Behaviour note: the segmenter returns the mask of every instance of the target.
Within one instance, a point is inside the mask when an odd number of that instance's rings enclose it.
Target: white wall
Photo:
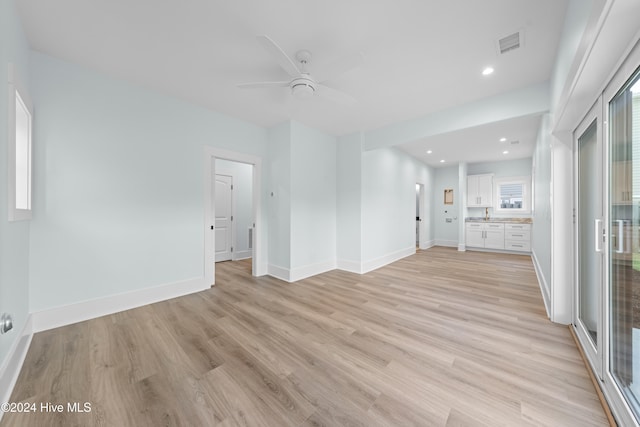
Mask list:
[[[550,114],[545,114],[542,119],[541,127],[537,137],[532,163],[533,197],[533,222],[535,231],[531,236],[531,243],[532,257],[538,274],[544,300],[548,307],[550,302],[551,266],[551,150]]]
[[[336,181],[337,167],[335,138],[293,121],[288,121],[269,130],[269,158],[270,180],[268,188],[269,202],[269,274],[288,281],[293,281],[336,268]]]
[[[362,257],[362,213],[361,209],[362,197],[362,133],[356,133],[351,135],[338,138],[337,147],[337,178],[336,182],[337,204],[337,230],[336,234],[337,244],[336,252],[338,268],[349,271],[360,272],[360,264]]]
[[[204,208],[203,203],[203,146],[208,145],[265,158],[267,150],[267,132],[262,128],[104,76],[77,66],[34,52],[31,57],[32,94],[37,112],[35,132],[37,143],[35,151],[34,213],[31,232],[30,299],[31,310],[36,311],[196,278],[203,277]]]
[[[216,159],[215,170],[217,174],[233,176],[233,196],[234,212],[233,225],[235,237],[233,259],[243,259],[251,257],[251,251],[249,247],[249,229],[252,228],[253,220],[252,206],[253,202],[253,166],[248,164],[220,159]]]
[[[445,167],[435,169],[435,179],[433,200],[434,218],[434,233],[435,245],[444,246],[458,247],[459,241],[459,222],[465,219],[460,217],[460,206],[462,194],[459,189],[459,165]],[[444,205],[444,189],[453,189],[454,196],[453,205]],[[446,222],[447,218],[451,218],[451,222]]]
[[[336,147],[336,138],[296,122],[291,122],[291,224],[291,261],[292,279],[302,277],[333,269],[336,265],[336,178],[337,170]]]
[[[364,270],[376,269],[383,260],[397,259],[415,252],[415,183],[423,183],[428,187],[432,185],[432,169],[397,149],[393,148],[382,148],[363,152],[362,160],[362,259]],[[431,240],[430,230],[426,230],[425,240]]]
[[[527,176],[531,174],[531,164],[532,158],[527,158],[508,160],[491,162],[473,163],[469,163],[467,171],[469,175],[482,174],[486,174],[493,173],[495,178],[499,178],[515,176]]]
[[[13,331],[0,336],[0,402],[6,401],[5,391],[14,374],[11,357],[15,352],[28,320],[30,221],[8,222],[7,189],[8,151],[8,84],[8,63],[14,63],[22,84],[29,87],[29,52],[27,42],[20,24],[20,20],[16,12],[14,0],[0,1],[0,162],[2,173],[0,173],[0,313],[8,312],[12,315],[14,323]],[[43,209],[39,203],[33,203],[33,208],[37,210]],[[33,147],[37,150],[39,142],[36,135]],[[34,121],[39,119],[36,111]]]
[[[285,275],[282,270],[288,272],[290,265],[290,250],[291,242],[290,217],[291,213],[290,196],[290,189],[291,185],[290,168],[291,159],[290,152],[290,144],[291,122],[286,122],[268,130],[269,143],[268,156],[268,168],[270,177],[267,188],[268,232],[268,256],[269,272],[279,277]]]
[[[551,84],[551,103],[555,106],[560,99],[562,94],[566,87],[568,79],[572,78],[578,65],[576,58],[580,59],[576,54],[581,48],[581,44],[585,43],[591,36],[584,32],[591,29],[587,27],[593,12],[597,13],[601,8],[604,1],[600,0],[570,0],[568,4],[560,40],[552,73]],[[597,7],[598,11],[594,11]]]

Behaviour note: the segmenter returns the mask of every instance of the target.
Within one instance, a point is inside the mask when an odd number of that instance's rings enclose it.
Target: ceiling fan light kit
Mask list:
[[[314,95],[315,89],[315,82],[309,78],[301,77],[303,78],[294,79],[291,83],[291,90],[294,97],[301,99],[305,99],[310,97]]]

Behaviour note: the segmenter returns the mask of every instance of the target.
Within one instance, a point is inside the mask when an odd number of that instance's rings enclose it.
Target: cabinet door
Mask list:
[[[472,175],[467,177],[467,207],[474,207],[479,206],[478,185],[478,176]]]
[[[484,247],[484,231],[479,227],[475,228],[471,228],[467,227],[466,232],[466,246],[473,247]]]
[[[477,182],[479,205],[483,207],[493,207],[493,175],[480,175]]]
[[[505,249],[504,229],[487,229],[485,232],[485,248],[498,249]]]

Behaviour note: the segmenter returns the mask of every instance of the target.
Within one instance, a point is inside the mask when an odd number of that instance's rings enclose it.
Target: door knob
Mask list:
[[[12,317],[7,313],[3,313],[1,317],[0,318],[0,334],[2,334],[6,333],[12,329],[13,328],[13,324]]]

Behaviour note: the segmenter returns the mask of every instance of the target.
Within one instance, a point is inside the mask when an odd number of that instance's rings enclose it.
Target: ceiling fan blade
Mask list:
[[[351,96],[345,93],[327,86],[321,84],[317,84],[315,92],[317,95],[330,100],[347,105],[352,105],[357,103],[357,100]]]
[[[261,43],[264,49],[268,51],[274,58],[277,62],[291,77],[295,77],[300,76],[301,72],[296,64],[275,42],[266,35],[261,35],[263,36],[258,36],[258,39]]]
[[[361,52],[335,61],[326,68],[314,71],[313,75],[317,80],[319,82],[323,82],[336,77],[362,65],[364,61],[364,57]]]
[[[276,82],[254,82],[238,84],[237,87],[240,88],[260,88],[281,87],[285,87],[289,86],[289,82],[287,81],[278,81]]]

